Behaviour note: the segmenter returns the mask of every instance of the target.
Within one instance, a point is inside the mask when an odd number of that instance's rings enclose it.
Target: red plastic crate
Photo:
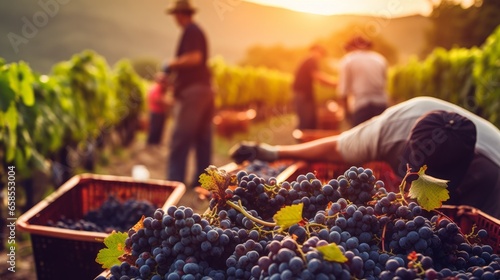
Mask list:
[[[98,208],[112,195],[122,201],[130,199],[145,200],[150,202],[157,207],[166,210],[168,206],[177,204],[186,190],[185,185],[179,182],[156,180],[145,180],[137,181],[129,177],[87,174],[82,174],[71,178],[56,191],[19,217],[17,224],[19,229],[30,233],[38,279],[80,279],[85,280],[92,279],[102,271],[102,266],[95,262],[98,251],[104,247],[103,240],[108,234],[104,233],[64,229],[47,226],[49,220],[57,221],[61,215],[76,220],[84,217],[87,212]]]
[[[484,229],[488,232],[488,236],[479,243],[492,246],[495,253],[500,253],[500,220],[474,207],[462,205],[461,206],[445,205],[438,210],[453,220],[460,228],[464,234],[468,234],[472,232],[472,227],[476,225],[475,232],[480,229]]]

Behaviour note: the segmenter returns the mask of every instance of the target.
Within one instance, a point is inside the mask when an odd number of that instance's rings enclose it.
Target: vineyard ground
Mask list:
[[[148,170],[152,179],[165,179],[167,165],[168,145],[171,125],[168,121],[162,144],[157,147],[149,147],[145,145],[146,136],[145,132],[140,132],[132,144],[128,147],[110,151],[106,151],[99,155],[99,163],[94,173],[122,176],[130,176],[135,165],[144,165]],[[278,144],[290,144],[296,142],[292,135],[292,131],[297,126],[295,117],[288,115],[274,117],[266,121],[251,125],[248,132],[235,134],[230,138],[224,138],[216,135],[212,163],[216,166],[222,166],[231,162],[228,153],[229,148],[236,143],[243,140],[250,140]],[[32,254],[31,243],[28,239],[28,234],[17,231],[23,241],[19,241],[16,253],[16,273],[8,272],[7,252],[0,251],[0,280],[31,280],[36,279],[35,261]],[[193,208],[196,212],[201,213],[207,209],[208,201],[198,199],[197,193],[188,188],[178,204]],[[193,172],[194,161],[192,154],[189,159],[188,176]]]

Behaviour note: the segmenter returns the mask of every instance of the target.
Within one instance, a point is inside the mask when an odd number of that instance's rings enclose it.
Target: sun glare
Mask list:
[[[294,1],[276,1],[278,2],[282,2],[287,5],[289,9],[297,11],[315,14],[324,15],[329,15],[333,13],[335,13],[335,11],[332,6],[334,6],[324,1],[312,1],[310,0],[306,1],[296,0]]]
[[[417,13],[424,14],[428,13],[430,6],[429,0],[344,0],[247,0],[247,1],[265,5],[279,7],[287,9],[306,13],[322,15],[356,14],[375,15],[382,13],[386,15],[389,14],[393,16],[402,16],[408,14],[413,14]]]
[[[326,15],[335,14],[334,6],[337,6],[332,4],[331,0],[252,0],[249,2],[254,2],[265,5],[280,7],[301,12],[309,13],[313,14]]]

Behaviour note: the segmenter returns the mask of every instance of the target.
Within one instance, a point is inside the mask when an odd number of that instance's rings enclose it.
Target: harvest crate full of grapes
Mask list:
[[[154,180],[137,181],[129,177],[89,174],[82,174],[73,177],[52,194],[18,218],[18,228],[30,234],[38,279],[91,279],[102,270],[100,265],[95,262],[96,255],[103,246],[102,241],[114,230],[125,230],[131,227],[144,215],[152,215],[156,209],[167,209],[172,205],[176,205],[185,191],[184,184],[177,182]]]
[[[316,172],[312,166],[302,165],[283,180],[284,176],[263,177],[244,169],[229,172],[211,165],[200,178],[200,185],[211,193],[210,207],[203,213],[195,213],[191,208],[179,205],[157,210],[152,216],[146,218],[127,232],[111,234],[105,244],[115,244],[101,250],[96,259],[106,269],[96,279],[159,279],[444,279],[451,276],[457,279],[499,279],[500,264],[499,251],[500,221],[472,207],[443,205],[447,198],[446,181],[428,176],[423,168],[418,172],[409,172],[397,186],[389,186],[373,174],[382,174],[369,168],[352,166],[336,177],[328,177],[328,173]]]

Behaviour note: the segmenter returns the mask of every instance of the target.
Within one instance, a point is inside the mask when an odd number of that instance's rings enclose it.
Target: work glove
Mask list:
[[[246,160],[250,161],[257,160],[267,161],[269,162],[274,161],[278,159],[278,147],[263,143],[247,142],[242,142],[232,147],[229,152],[230,156],[234,161],[235,163],[239,164]]]

